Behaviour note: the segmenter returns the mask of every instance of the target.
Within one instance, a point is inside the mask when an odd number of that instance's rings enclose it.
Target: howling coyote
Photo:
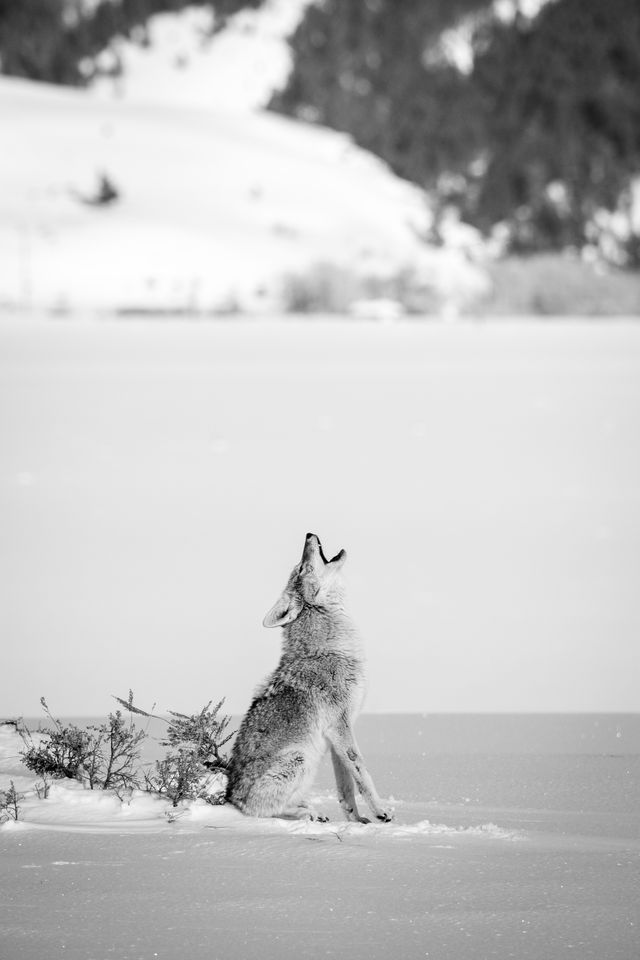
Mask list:
[[[247,815],[267,817],[274,816],[317,819],[317,815],[305,799],[323,753],[329,746],[335,773],[339,801],[347,820],[369,822],[358,814],[355,797],[355,785],[377,819],[387,823],[393,814],[382,805],[355,741],[352,725],[364,697],[364,668],[359,638],[355,627],[344,608],[341,569],[347,556],[344,549],[327,562],[317,535],[307,534],[301,561],[293,570],[283,593],[263,620],[265,627],[283,627],[283,650],[279,664],[257,691],[238,732],[230,760],[227,799]]]

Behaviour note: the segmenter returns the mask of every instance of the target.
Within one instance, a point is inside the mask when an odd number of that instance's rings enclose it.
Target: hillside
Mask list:
[[[7,78],[0,79],[0,103],[6,140],[12,147],[0,155],[0,304],[65,311],[88,308],[124,311],[169,310],[209,313],[319,308],[347,309],[353,301],[411,293],[419,306],[456,311],[485,288],[485,274],[468,260],[476,235],[452,226],[450,244],[437,249],[422,242],[432,220],[424,192],[391,173],[385,163],[352,144],[349,136],[259,110],[286,77],[290,60],[284,39],[305,4],[271,2],[258,11],[243,11],[212,37],[202,8],[158,15],[149,22],[149,45],[121,41],[117,51],[125,70],[119,80],[102,79],[87,91]],[[110,203],[97,203],[104,178],[115,195]]]

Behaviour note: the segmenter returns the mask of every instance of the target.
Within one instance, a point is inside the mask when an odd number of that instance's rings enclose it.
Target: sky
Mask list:
[[[369,688],[365,709],[372,712],[639,711],[640,543],[640,327],[625,322],[367,324],[327,322],[153,323],[142,321],[4,321],[0,324],[0,573],[4,597],[0,612],[4,667],[0,676],[0,715],[37,715],[42,694],[58,715],[105,714],[132,687],[139,705],[190,712],[225,696],[231,713],[244,711],[257,684],[278,661],[280,636],[260,624],[300,556],[306,531],[317,532],[330,555],[345,547],[347,594],[367,651]]]

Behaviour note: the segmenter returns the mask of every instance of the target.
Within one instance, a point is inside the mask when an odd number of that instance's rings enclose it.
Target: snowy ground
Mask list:
[[[263,311],[278,302],[286,273],[304,273],[314,263],[327,261],[366,273],[397,271],[420,247],[411,226],[424,220],[424,204],[416,189],[392,177],[378,160],[352,147],[345,137],[269,115],[188,110],[181,106],[96,100],[89,93],[4,78],[0,82],[0,103],[5,125],[11,129],[12,148],[0,157],[0,304],[43,307],[63,313],[89,307],[106,310]],[[122,195],[112,207],[94,207],[82,201],[94,195],[100,173],[106,173]]]
[[[57,787],[49,801],[25,800],[22,823],[0,829],[0,890],[3,904],[2,955],[15,960],[116,958],[120,960],[274,958],[353,956],[354,960],[435,957],[452,960],[514,957],[535,960],[577,956],[590,960],[635,960],[640,942],[640,911],[636,894],[640,877],[640,822],[636,800],[640,786],[639,727],[637,717],[552,719],[558,740],[566,745],[572,726],[620,728],[636,751],[607,758],[587,746],[584,753],[564,754],[418,754],[406,750],[406,740],[436,733],[445,747],[471,724],[469,718],[367,718],[360,741],[381,788],[393,779],[398,788],[394,825],[347,825],[340,821],[330,785],[319,784],[319,801],[333,819],[325,825],[248,819],[228,808],[197,807],[183,810],[177,822],[167,824],[161,802],[140,796],[129,805],[71,786]],[[530,731],[522,749],[539,747],[550,722],[515,717],[483,722],[494,746],[508,743],[511,726]],[[15,737],[0,727],[0,780],[16,771]]]

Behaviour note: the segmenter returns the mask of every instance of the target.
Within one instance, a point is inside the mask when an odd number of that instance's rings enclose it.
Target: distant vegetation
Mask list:
[[[443,207],[453,203],[467,220],[488,234],[500,223],[508,251],[526,253],[591,246],[617,265],[640,266],[640,237],[631,224],[631,183],[640,173],[640,3],[636,0],[552,0],[532,20],[520,15],[499,19],[490,0],[328,0],[310,10],[293,39],[296,65],[285,90],[274,99],[273,108],[351,133],[359,144],[383,157],[397,173],[431,190]],[[603,211],[615,214],[615,224]]]
[[[589,249],[595,259],[620,267],[640,268],[639,198],[633,218],[632,184],[640,175],[640,3],[636,0],[550,0],[533,19],[518,13],[516,0],[322,0],[320,0],[309,8],[292,41],[296,61],[286,88],[273,98],[271,109],[350,133],[358,144],[382,157],[396,173],[428,189],[441,212],[455,205],[463,219],[499,241],[506,252],[526,254]],[[146,23],[153,13],[186,7],[184,0],[43,0],[0,0],[0,65],[4,74],[78,86],[90,80],[92,59],[118,35],[146,43]],[[215,10],[219,22],[242,7],[259,7],[263,0],[199,0]],[[431,240],[439,242],[437,218]]]

